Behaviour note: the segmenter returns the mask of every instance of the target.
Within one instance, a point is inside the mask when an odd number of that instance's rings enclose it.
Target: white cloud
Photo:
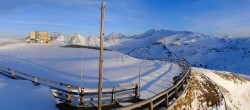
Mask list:
[[[56,26],[71,27],[84,27],[87,28],[85,27],[91,28],[91,26],[76,25],[70,24],[60,23],[50,22],[36,21],[26,21],[12,20],[7,20],[9,21],[4,21],[7,22],[17,24],[25,25],[25,27],[28,27],[30,25],[41,25]]]

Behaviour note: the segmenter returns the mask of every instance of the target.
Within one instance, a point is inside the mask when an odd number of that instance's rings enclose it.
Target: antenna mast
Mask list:
[[[104,14],[105,6],[105,2],[102,2],[101,11],[101,22],[100,37],[100,52],[99,67],[99,78],[98,93],[98,110],[101,110],[102,108],[102,80],[103,64],[103,47],[104,31]]]
[[[83,49],[81,47],[81,56],[80,69],[80,84],[81,90],[83,86],[82,84],[83,76],[83,72],[82,74],[83,70],[82,72],[82,66],[83,60],[82,62],[83,56]]]

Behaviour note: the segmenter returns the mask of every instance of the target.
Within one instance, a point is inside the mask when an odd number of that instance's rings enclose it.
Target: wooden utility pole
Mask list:
[[[98,93],[98,110],[101,110],[102,108],[102,80],[103,64],[103,47],[104,31],[104,14],[105,6],[105,2],[102,2],[101,11],[101,21],[100,36],[100,51],[99,66],[99,78]]]

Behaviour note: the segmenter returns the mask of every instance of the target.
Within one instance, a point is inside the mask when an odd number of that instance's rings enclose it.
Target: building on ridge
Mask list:
[[[29,37],[29,41],[27,42],[32,43],[48,44],[52,44],[53,43],[52,39],[53,38],[49,36],[48,32],[44,31],[36,31],[34,32],[30,32]]]

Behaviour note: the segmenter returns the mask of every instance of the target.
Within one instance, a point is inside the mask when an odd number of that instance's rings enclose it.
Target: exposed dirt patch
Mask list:
[[[60,47],[69,48],[85,48],[97,50],[101,50],[100,49],[99,47],[88,46],[80,45],[64,45],[66,46],[62,46]],[[104,48],[105,51],[111,51],[111,50]]]
[[[240,77],[241,76],[236,75],[233,73],[228,73],[215,71],[211,71],[214,73],[226,80],[231,81],[232,81],[236,84],[241,84],[247,82],[247,80]]]
[[[183,97],[179,100],[174,108],[175,110],[186,109],[207,109],[211,107],[214,107],[222,105],[222,100],[224,100],[222,93],[220,91],[219,87],[212,82],[208,78],[201,74],[200,74],[193,71],[191,73],[191,77],[192,77],[190,81],[190,86],[187,90]]]

